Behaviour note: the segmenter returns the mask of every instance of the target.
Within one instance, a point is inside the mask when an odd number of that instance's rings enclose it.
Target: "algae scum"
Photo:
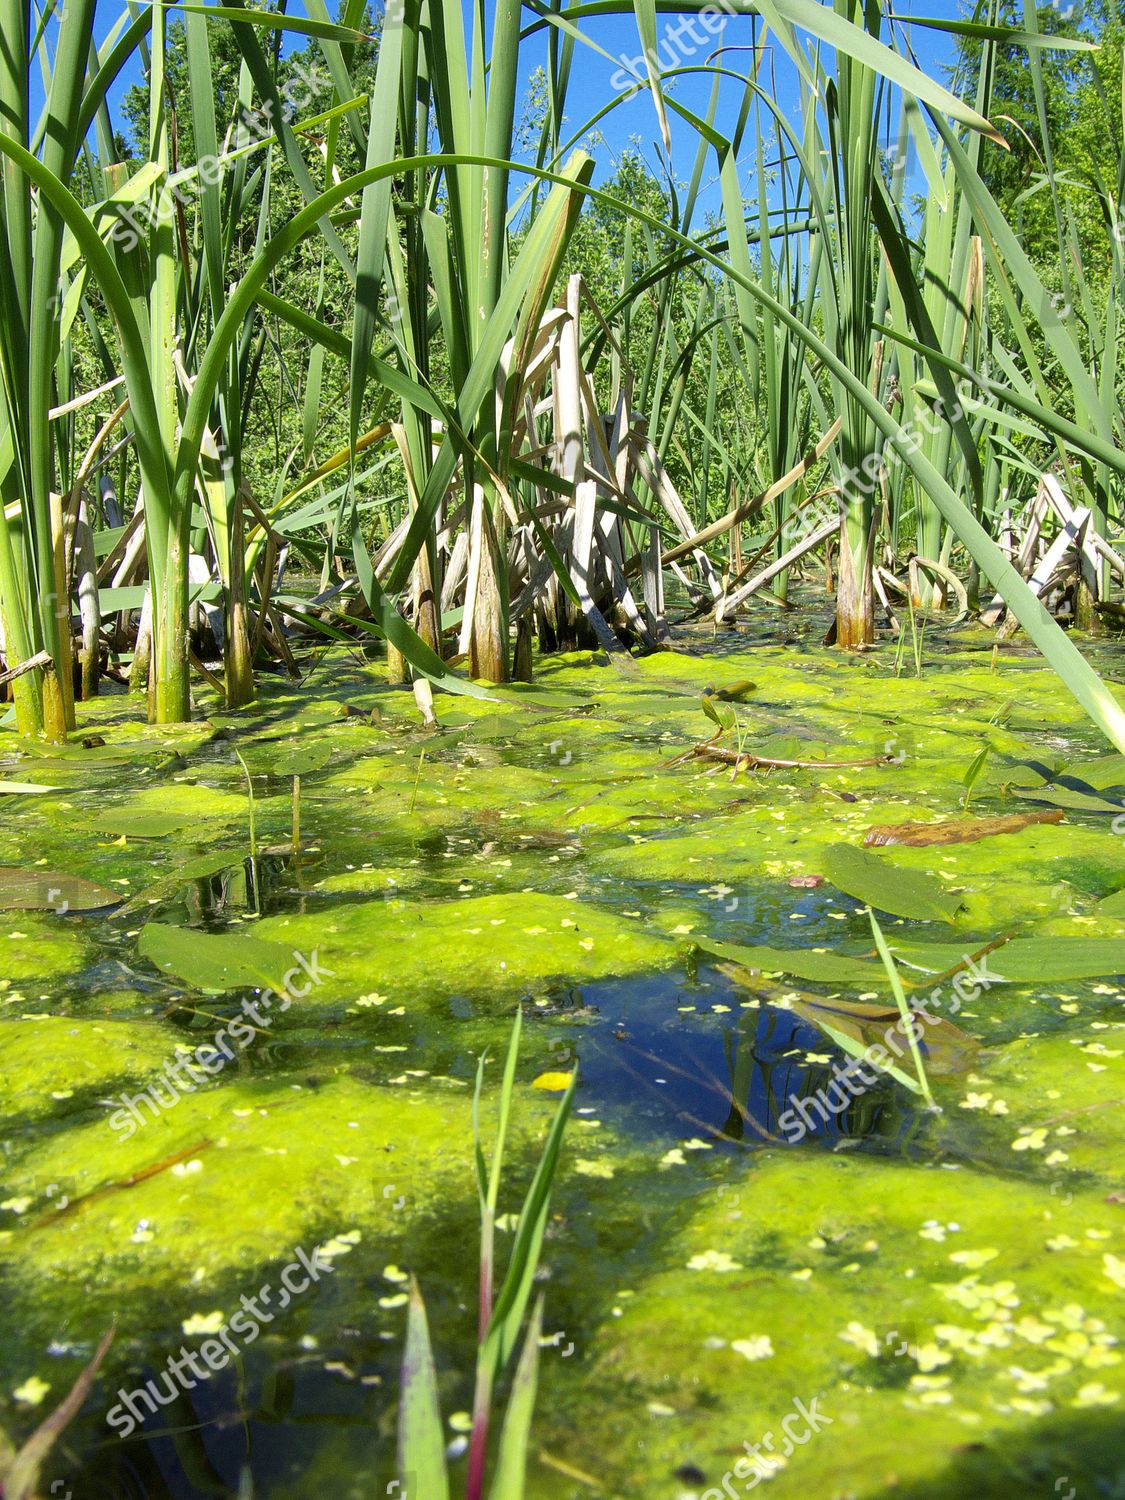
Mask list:
[[[1125,1496],[1125,1400],[1118,1314],[1125,1298],[1125,1182],[1121,1182],[1125,864],[1115,815],[1125,799],[1125,758],[1105,755],[1039,661],[1013,651],[992,665],[982,637],[962,636],[907,685],[888,653],[855,659],[732,638],[618,667],[585,655],[544,662],[535,686],[437,702],[442,732],[426,732],[409,691],[385,687],[378,668],[342,654],[316,669],[311,691],[272,684],[254,709],[173,732],[144,729],[123,697],[84,710],[85,745],[29,755],[4,734],[0,775],[55,790],[4,798],[0,880],[5,1121],[0,1208],[5,1303],[0,1426],[22,1439],[65,1393],[113,1320],[118,1334],[95,1389],[44,1474],[49,1495],[375,1497],[394,1492],[394,1430],[408,1275],[425,1290],[451,1444],[465,1431],[473,1375],[477,1224],[469,1116],[478,1056],[487,1048],[486,1101],[493,1097],[515,1006],[525,1007],[512,1161],[500,1209],[515,1214],[556,1104],[544,1074],[581,1070],[541,1268],[547,1315],[529,1490],[542,1498],[738,1496],[764,1482],[775,1496]],[[164,1405],[125,1439],[106,1416],[183,1348],[198,1350],[255,1297],[260,1331],[222,1374],[161,1392]],[[909,995],[933,1007],[919,1044],[938,1110],[927,1109],[909,1051],[843,1092],[840,1075],[898,1014],[864,902],[874,905]],[[963,843],[863,848],[871,826],[1063,810],[1065,818]],[[681,754],[716,732],[699,703],[705,687],[730,749],[797,761],[887,759],[885,764],[746,772]],[[301,1257],[332,1268],[290,1295],[281,1277]],[[293,777],[300,776],[300,853],[292,854]]]

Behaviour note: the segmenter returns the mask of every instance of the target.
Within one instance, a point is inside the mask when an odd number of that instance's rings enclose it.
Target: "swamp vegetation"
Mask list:
[[[751,1492],[841,1500],[1125,1496],[1125,1113],[1125,682],[1123,55],[1119,11],[980,3],[962,15],[901,18],[876,0],[593,0],[589,3],[204,4],[7,1],[0,15],[0,1082],[0,1499],[475,1500],[708,1500]]]

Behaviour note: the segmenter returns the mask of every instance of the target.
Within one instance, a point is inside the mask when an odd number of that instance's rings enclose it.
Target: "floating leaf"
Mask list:
[[[1097,905],[1094,915],[1101,917],[1125,918],[1125,888],[1121,889],[1102,899]]]
[[[883,975],[882,965],[869,960],[832,952],[807,949],[781,949],[764,946],[721,943],[705,937],[693,937],[693,942],[698,948],[751,970],[768,973],[787,973],[806,980],[851,983],[878,983]]]
[[[1039,788],[1063,772],[1063,767],[1060,761],[1056,760],[1049,765],[1042,762],[1021,762],[1014,764],[993,765],[989,770],[985,779],[990,786],[1006,789]]]
[[[1015,938],[994,954],[989,953],[981,965],[989,977],[1015,982],[1045,982],[1125,975],[1125,938],[1070,937]]]
[[[827,849],[823,868],[830,881],[852,897],[883,912],[914,919],[952,921],[961,905],[960,897],[950,893],[936,877],[895,865],[865,851],[846,844],[834,844]]]
[[[279,777],[303,776],[324,768],[332,758],[333,747],[329,742],[288,748],[280,752],[266,767],[267,773]]]
[[[514,738],[527,727],[525,719],[515,714],[506,714],[495,712],[489,712],[478,717],[469,727],[468,738],[474,742],[506,742]]]
[[[789,1008],[799,1017],[829,1034],[841,1045],[840,1036],[846,1036],[861,1049],[844,1048],[858,1057],[866,1050],[881,1046],[886,1050],[886,1037],[890,1034],[901,1056],[909,1060],[910,1048],[905,1025],[896,1006],[878,1006],[802,994],[798,999],[789,998]],[[971,1065],[979,1046],[976,1040],[949,1021],[923,1008],[914,1011],[920,1047],[928,1070],[941,1074],[961,1071]],[[920,1091],[917,1078],[880,1060],[877,1065],[892,1072],[916,1091]]]
[[[12,795],[16,794],[37,795],[45,794],[59,789],[51,786],[13,781],[0,781],[0,794]]]
[[[280,987],[283,976],[295,963],[294,951],[282,944],[270,942],[247,934],[214,934],[150,921],[141,931],[137,950],[164,973],[189,982],[196,988],[213,992],[246,987]]]
[[[161,838],[182,830],[197,821],[191,814],[118,812],[111,811],[98,819],[93,826],[98,833],[142,839]]]
[[[896,938],[888,944],[896,963],[901,966],[917,970],[926,975],[942,975],[958,968],[966,968],[976,955],[983,968],[993,961],[989,955],[981,956],[981,947],[975,944],[943,942],[911,942]],[[1005,939],[1001,939],[989,946],[989,954],[997,947],[1001,946]],[[915,979],[915,983],[921,983],[925,981]]]
[[[1065,774],[1069,777],[1076,776],[1092,789],[1103,790],[1109,787],[1125,786],[1125,756],[1118,754],[1109,754],[1090,761],[1078,762],[1065,768]]]
[[[1091,793],[1087,793],[1068,786],[1052,785],[1039,788],[1020,789],[1018,795],[1023,799],[1044,802],[1063,809],[1101,813],[1120,813],[1125,811],[1125,803],[1111,801]]]
[[[122,899],[121,893],[77,876],[39,870],[27,870],[10,867],[0,867],[0,910],[50,910],[62,914],[68,911],[86,911],[119,904]]]

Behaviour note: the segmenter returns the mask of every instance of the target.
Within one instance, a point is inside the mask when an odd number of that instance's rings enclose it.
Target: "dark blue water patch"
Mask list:
[[[553,1070],[578,1065],[581,1083],[576,1108],[602,1116],[631,1138],[674,1144],[688,1138],[733,1148],[805,1144],[833,1148],[845,1143],[898,1152],[913,1144],[921,1119],[907,1091],[885,1074],[872,1083],[858,1075],[851,1059],[820,1030],[791,1011],[763,1000],[745,1009],[746,994],[720,973],[708,971],[696,982],[676,974],[604,981],[560,992],[552,1007],[529,1008],[528,1019],[545,1030],[543,1053]]]
[[[80,1476],[69,1478],[53,1493],[77,1500],[201,1500],[213,1496],[300,1494],[312,1454],[335,1453],[333,1500],[381,1500],[397,1472],[393,1438],[381,1423],[397,1380],[399,1347],[357,1328],[353,1340],[338,1339],[327,1367],[323,1349],[316,1354],[274,1357],[251,1351],[240,1361],[237,1375],[228,1372],[179,1389],[165,1369],[146,1366],[125,1377],[108,1399],[127,1395],[143,1423],[126,1439],[107,1433],[104,1445],[87,1459]],[[157,1400],[137,1394],[150,1383]]]

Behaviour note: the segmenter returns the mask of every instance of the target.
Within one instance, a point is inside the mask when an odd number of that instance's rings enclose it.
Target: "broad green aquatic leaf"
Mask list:
[[[154,759],[153,745],[134,742],[106,744],[90,738],[89,742],[75,741],[59,744],[43,743],[36,745],[33,758],[21,760],[21,769],[30,770],[36,776],[54,774],[61,770],[131,764],[135,765]]]
[[[950,893],[939,880],[924,873],[892,864],[880,857],[846,844],[834,844],[827,849],[822,865],[825,874],[832,883],[852,897],[880,911],[907,918],[951,922],[962,904],[959,897]]]
[[[1060,758],[1052,761],[1021,762],[1015,765],[991,765],[986,772],[985,781],[990,786],[1005,789],[1039,788],[1063,772],[1064,766]]]
[[[1063,809],[1108,814],[1125,812],[1125,802],[1116,802],[1069,787],[1056,785],[1050,785],[1037,788],[1021,788],[1018,795],[1024,799],[1047,803]]]
[[[1125,938],[1069,937],[1018,937],[981,963],[989,976],[1015,983],[1043,983],[1125,975]]]
[[[1125,918],[1125,887],[1099,901],[1095,910],[1095,915],[1101,917],[1120,917]]]
[[[745,679],[741,679],[726,687],[715,690],[711,695],[717,700],[727,702],[742,702],[756,687],[755,682]]]
[[[449,1490],[444,1453],[445,1445],[433,1357],[424,1304],[416,1282],[412,1277],[405,1346],[401,1370],[398,1433],[398,1467],[408,1489],[436,1500],[448,1500]]]
[[[509,741],[527,727],[527,719],[513,714],[487,713],[470,722],[466,738],[471,741]]]
[[[776,733],[768,735],[761,740],[754,740],[753,754],[780,760],[806,761],[829,760],[846,757],[829,746],[821,743],[814,743],[797,735]]]
[[[897,965],[918,971],[923,975],[940,975],[960,967],[966,967],[980,951],[980,945],[970,942],[955,943],[945,942],[915,942],[894,938],[888,945]],[[924,979],[914,976],[913,983],[920,985],[925,983]],[[992,960],[987,954],[978,959],[982,963]]]
[[[327,743],[311,743],[307,745],[299,745],[282,750],[269,762],[266,769],[269,774],[280,777],[302,776],[322,769],[332,760],[333,746]]]
[[[690,942],[704,951],[752,970],[768,973],[787,973],[805,980],[855,984],[879,983],[883,975],[882,966],[874,961],[817,949],[784,949],[758,945],[731,944],[693,935]]]
[[[0,871],[0,909],[49,910],[57,912],[93,910],[119,904],[123,898],[121,892],[76,876],[55,872],[4,867]]]
[[[179,883],[205,879],[223,870],[242,863],[247,857],[247,850],[242,846],[219,849],[186,861],[169,874],[169,878]]]
[[[0,781],[0,795],[42,795],[59,789],[51,786],[13,781]]]
[[[188,814],[133,813],[123,810],[119,812],[110,811],[100,816],[94,823],[95,831],[119,837],[146,839],[162,838],[190,826],[195,820]]]
[[[1061,773],[1078,779],[1095,790],[1103,790],[1109,787],[1125,787],[1125,756],[1118,754],[1109,754],[1090,760],[1081,760],[1066,765]]]
[[[138,942],[138,951],[164,973],[187,982],[195,988],[210,992],[261,987],[281,989],[284,975],[296,964],[297,955],[284,945],[257,938],[249,934],[222,933],[216,934],[149,921],[142,930]]]

